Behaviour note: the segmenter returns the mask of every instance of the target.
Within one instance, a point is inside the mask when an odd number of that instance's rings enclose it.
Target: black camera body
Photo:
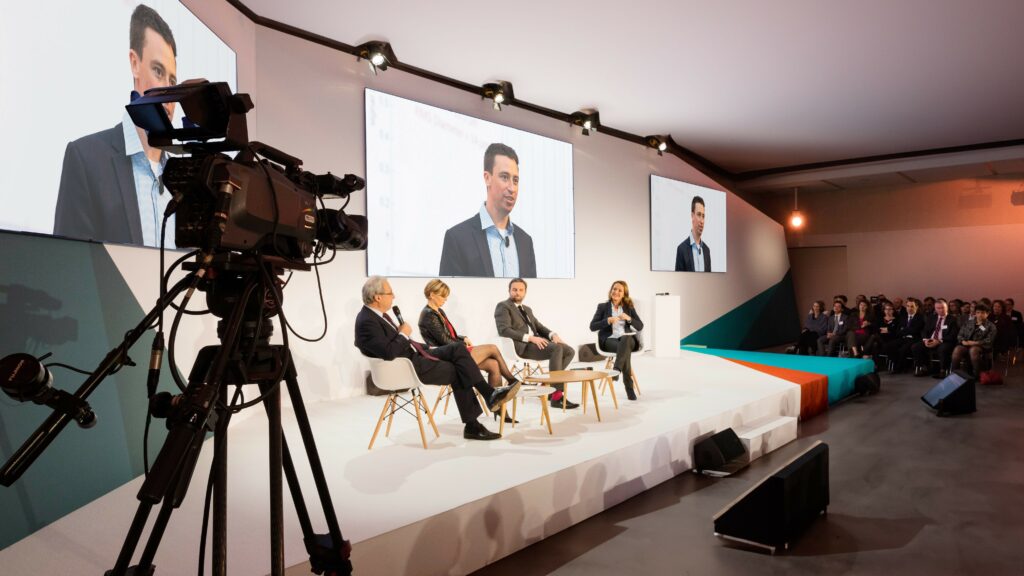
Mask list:
[[[245,114],[254,107],[247,94],[233,94],[224,82],[189,81],[177,86],[151,89],[126,107],[133,121],[147,131],[150,145],[172,152],[191,155],[169,158],[162,177],[163,183],[174,196],[175,242],[179,248],[199,248],[207,252],[224,251],[252,252],[281,258],[285,263],[295,265],[312,255],[318,243],[337,250],[361,250],[366,248],[367,221],[363,216],[347,216],[344,211],[316,207],[326,197],[345,198],[364,187],[365,181],[351,173],[342,178],[329,174],[316,175],[301,169],[301,160],[264,144],[248,140]],[[164,106],[171,102],[180,103],[185,114],[184,127],[174,128]],[[224,152],[240,151],[233,159]]]

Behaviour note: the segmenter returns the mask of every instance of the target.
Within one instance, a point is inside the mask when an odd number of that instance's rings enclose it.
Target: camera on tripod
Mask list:
[[[156,304],[91,373],[27,354],[13,354],[0,360],[0,389],[13,399],[47,405],[55,409],[0,469],[0,485],[12,486],[72,419],[82,427],[90,427],[97,421],[86,399],[106,377],[133,363],[127,353],[145,332],[156,327],[146,384],[152,416],[167,418],[168,434],[138,493],[139,505],[110,576],[152,576],[156,552],[173,511],[182,504],[208,432],[213,431],[214,456],[211,464],[204,521],[212,516],[211,565],[214,576],[227,574],[227,427],[232,413],[262,403],[269,421],[271,575],[284,574],[283,484],[287,484],[300,523],[312,571],[317,574],[351,574],[351,545],[343,538],[304,404],[287,337],[289,327],[282,308],[285,269],[309,270],[327,250],[360,250],[366,247],[367,218],[325,207],[324,198],[347,198],[366,184],[357,176],[316,175],[301,169],[302,161],[263,143],[248,141],[245,114],[254,107],[246,94],[232,94],[226,83],[199,81],[150,90],[126,107],[134,123],[146,130],[151,145],[187,156],[170,157],[163,172],[163,184],[172,194],[164,219],[175,213],[175,240],[178,248],[197,248],[161,272],[161,294]],[[218,344],[200,349],[185,384],[172,364],[170,368],[182,394],[157,393],[164,349],[163,312],[171,306],[177,309],[166,350],[172,361],[178,325],[196,289],[206,292],[209,312],[218,317]],[[328,532],[315,534],[295,469],[294,456],[284,436],[281,414],[281,393],[288,393]],[[51,365],[86,373],[85,381],[73,394],[52,388]],[[182,127],[174,128],[164,106],[171,102],[180,103],[186,115]],[[153,509],[160,506],[137,564],[132,563]],[[283,344],[270,344],[273,316],[281,319]],[[169,287],[169,278],[175,267],[195,255],[195,261],[181,265],[189,273]],[[243,403],[242,386],[256,385],[259,397]],[[205,538],[201,545],[199,569],[204,570]]]
[[[150,145],[175,153],[190,155],[170,157],[162,175],[163,184],[174,196],[168,210],[176,213],[175,238],[178,248],[199,248],[207,252],[222,250],[254,251],[295,264],[311,256],[316,242],[335,250],[361,250],[366,248],[367,220],[362,216],[351,216],[323,205],[323,198],[345,198],[364,187],[364,180],[350,173],[341,178],[329,173],[317,175],[301,169],[302,161],[268,145],[248,140],[245,114],[254,107],[248,94],[233,94],[225,82],[211,83],[203,80],[149,90],[126,107],[132,121],[147,132]],[[165,104],[180,103],[185,115],[182,127],[175,127],[166,112]],[[233,159],[224,152],[239,152]]]

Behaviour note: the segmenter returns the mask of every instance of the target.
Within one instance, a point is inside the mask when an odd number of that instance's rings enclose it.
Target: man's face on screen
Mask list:
[[[699,202],[694,205],[694,208],[691,214],[692,224],[692,229],[696,239],[702,238],[705,218],[705,206]]]
[[[162,36],[151,28],[147,28],[141,55],[136,54],[134,50],[130,50],[130,61],[134,84],[134,88],[140,95],[150,88],[172,86],[177,83],[176,68],[176,61],[172,47],[166,42]],[[169,103],[164,106],[169,118],[173,118],[175,103]]]
[[[494,158],[492,172],[484,172],[485,184],[487,188],[487,204],[497,210],[499,214],[508,215],[514,208],[518,195],[519,173],[517,162],[508,156],[498,155]]]

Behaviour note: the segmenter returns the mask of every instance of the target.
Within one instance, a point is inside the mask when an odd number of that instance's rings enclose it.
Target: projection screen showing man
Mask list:
[[[726,193],[721,191],[652,175],[650,184],[651,204],[651,235],[652,271],[707,272],[726,272]]]
[[[374,220],[368,251],[368,273],[392,276],[526,278],[569,278],[574,277],[572,159],[572,145],[559,141],[367,89],[366,94],[367,165],[367,215]]]

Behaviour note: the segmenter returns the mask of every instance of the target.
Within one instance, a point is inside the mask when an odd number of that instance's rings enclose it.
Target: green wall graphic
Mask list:
[[[782,280],[741,305],[682,339],[681,344],[701,345],[716,348],[747,350],[755,350],[795,342],[800,332],[791,270],[788,270]]]
[[[104,247],[99,244],[0,232],[0,356],[22,351],[38,356],[50,351],[54,354],[46,362],[61,362],[92,371],[108,351],[119,343],[126,332],[145,315]],[[152,332],[136,343],[132,356],[140,366],[126,367],[103,382],[88,400],[97,416],[97,426],[86,431],[70,424],[13,487],[0,487],[0,549],[7,546],[143,473],[142,439],[146,410],[146,368]],[[50,413],[50,409],[32,404],[20,404],[0,394],[0,457],[5,462]],[[64,369],[52,368],[55,388],[75,391],[86,377]],[[156,421],[150,431],[151,459],[166,436],[163,421]],[[160,388],[168,390],[173,384],[165,365]]]

